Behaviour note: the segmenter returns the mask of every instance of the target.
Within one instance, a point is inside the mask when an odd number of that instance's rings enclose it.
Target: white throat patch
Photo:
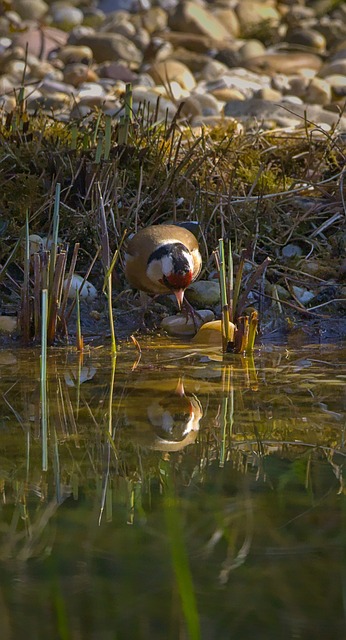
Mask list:
[[[174,264],[172,256],[168,253],[159,259],[151,260],[147,268],[147,276],[151,281],[156,283],[161,281],[163,276],[168,277],[174,270]],[[194,263],[191,254],[187,251],[182,251],[182,254],[187,261],[189,265],[191,272],[194,268]]]

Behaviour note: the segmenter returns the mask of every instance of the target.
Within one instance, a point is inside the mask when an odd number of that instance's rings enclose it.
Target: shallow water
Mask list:
[[[50,349],[48,367],[48,470],[42,472],[39,351],[0,351],[0,561],[1,565],[0,610],[1,639],[42,638],[84,639],[175,638],[231,639],[345,638],[346,600],[346,504],[343,477],[345,462],[346,346],[307,346],[297,351],[267,346],[251,360],[234,356],[224,363],[216,353],[191,352],[185,345],[143,340],[141,361],[132,343],[120,348],[115,369],[107,349],[97,349],[85,355],[82,364],[74,352]]]

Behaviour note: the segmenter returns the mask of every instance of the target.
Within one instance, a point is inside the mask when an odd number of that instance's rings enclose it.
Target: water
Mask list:
[[[138,363],[134,345],[122,345],[114,368],[108,351],[95,349],[85,356],[82,364],[74,352],[49,350],[48,471],[42,471],[39,351],[0,351],[0,615],[2,640],[41,639],[186,639],[344,639],[346,635],[346,507],[343,477],[345,458],[346,347],[326,345],[290,350],[280,347],[267,347],[251,361],[235,356],[224,364],[218,355],[194,352],[180,345],[148,340],[142,343],[142,357]]]

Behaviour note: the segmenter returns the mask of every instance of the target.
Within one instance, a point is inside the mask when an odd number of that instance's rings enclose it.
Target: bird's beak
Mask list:
[[[185,392],[182,379],[180,377],[176,387],[175,392],[178,396],[182,397],[185,396]]]
[[[179,311],[182,307],[183,302],[184,298],[184,289],[179,289],[181,290],[174,290],[174,293],[176,297],[178,303],[179,309]]]

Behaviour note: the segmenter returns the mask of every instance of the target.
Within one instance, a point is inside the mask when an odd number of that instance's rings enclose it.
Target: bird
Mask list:
[[[125,256],[125,276],[131,287],[147,294],[154,295],[174,293],[180,310],[183,306],[185,289],[199,276],[202,264],[202,260],[197,240],[194,234],[184,227],[172,224],[164,224],[160,225],[153,225],[143,228],[133,235],[129,241]]]

